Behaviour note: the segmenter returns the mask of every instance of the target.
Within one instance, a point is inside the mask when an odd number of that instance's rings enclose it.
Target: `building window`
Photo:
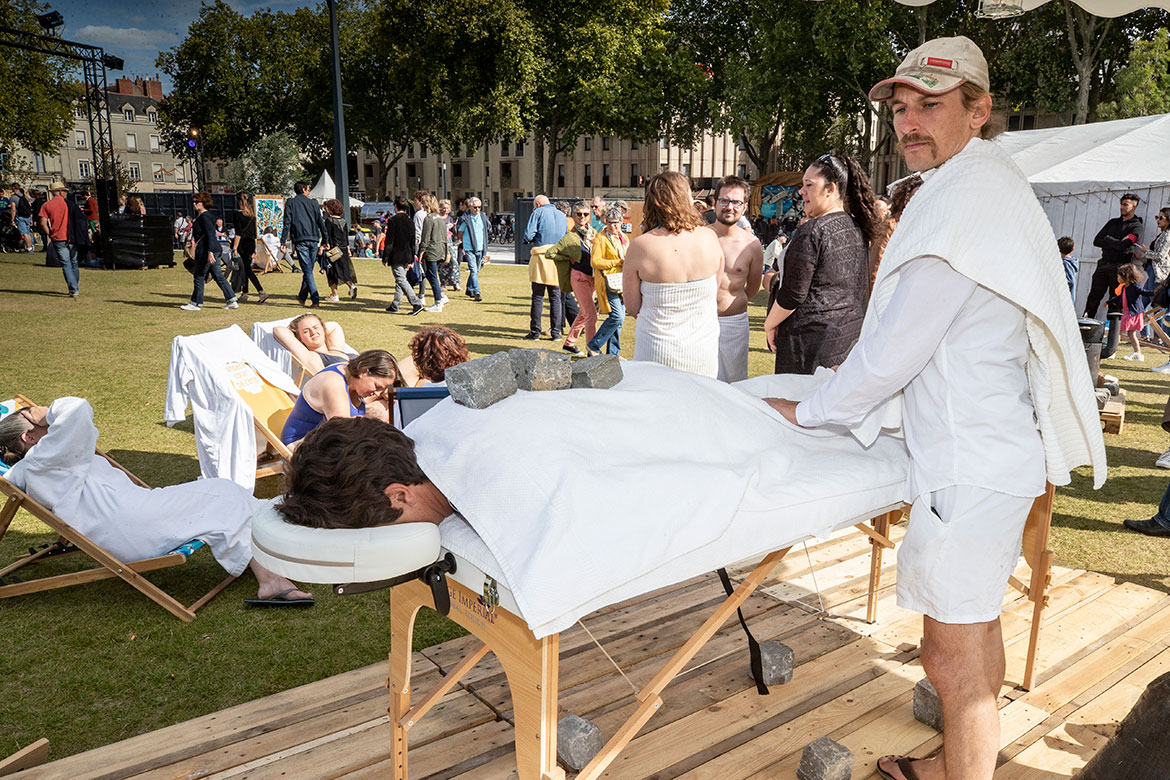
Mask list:
[[[592,186],[591,165],[585,163],[584,170],[584,181],[583,185],[587,188]]]
[[[515,147],[515,156],[523,156],[524,152],[524,141],[517,141]]]
[[[396,167],[394,169],[394,188],[398,189],[400,185],[399,183],[400,179],[400,169]]]
[[[128,162],[128,170],[129,178],[134,181],[141,181],[140,166],[139,162]]]
[[[630,146],[631,150],[639,150],[640,146],[639,142],[635,141],[631,141],[631,142]]]
[[[409,159],[413,159],[415,156],[415,151],[413,143],[408,146],[406,156]]]
[[[745,164],[737,164],[737,172],[736,174],[738,177],[746,179],[747,175],[746,166]]]
[[[216,169],[217,167],[217,180],[222,181],[224,177],[225,168],[224,164],[217,164]]]
[[[84,180],[87,180],[91,178],[91,163],[87,160],[78,160],[78,167],[79,177]]]
[[[611,151],[611,140],[609,136],[602,136],[602,151]]]
[[[490,187],[490,167],[485,165],[484,170],[484,188]],[[485,155],[486,153],[486,147],[485,145]],[[480,196],[482,199],[482,194]]]
[[[565,188],[565,165],[558,165],[557,180],[557,188]]]
[[[500,145],[501,151],[501,157],[509,156],[509,141],[502,141]]]
[[[610,175],[611,167],[609,163],[603,164],[602,179],[602,187],[610,187]]]
[[[132,133],[128,133],[126,136],[126,151],[131,152],[137,152],[137,143],[136,134]]]
[[[412,163],[408,163],[406,166],[406,175],[408,182],[408,187],[416,178],[416,165]]]
[[[179,164],[180,165],[176,165],[175,172],[175,176],[176,182],[181,183],[185,182],[185,171],[183,165]]]
[[[123,110],[123,116],[125,121],[131,122],[135,121],[135,113],[133,108],[127,108]]]
[[[153,153],[157,153],[161,151],[160,144],[160,139],[158,135],[154,134],[149,136],[150,150]]]
[[[367,164],[363,166],[364,176],[365,179],[372,179],[374,176],[374,171],[372,165]]]
[[[452,163],[452,173],[454,180],[461,181],[463,177],[463,167],[462,163]]]
[[[160,163],[152,163],[152,177],[154,182],[164,182],[164,176],[163,165]],[[219,165],[220,173],[220,177],[222,180],[222,172],[223,166]]]
[[[33,157],[34,159],[34,168],[36,173],[46,173],[46,168],[44,155],[39,153],[34,153]]]
[[[153,124],[157,124],[157,114],[153,111],[148,111],[147,116],[149,122]]]
[[[86,110],[84,104],[79,104],[75,106],[75,117],[79,119],[86,119],[87,115]]]
[[[87,143],[85,131],[77,130],[75,133],[75,147],[81,149],[87,148]]]
[[[584,137],[584,151],[591,151],[592,147],[592,137]]]
[[[637,163],[631,163],[630,168],[630,180],[629,187],[636,187],[641,186],[638,165]]]
[[[666,150],[664,149],[669,149],[669,145],[668,140],[665,136],[660,139],[660,148]]]
[[[744,142],[741,137],[741,139],[737,142],[737,149],[740,151],[745,151],[746,148]]]
[[[682,164],[681,171],[684,176],[690,177],[691,166],[688,162],[688,164]]]
[[[419,155],[420,159],[427,159],[427,145],[424,143],[419,145],[420,151]]]
[[[509,188],[513,187],[512,172],[512,164],[509,162],[500,164],[501,171],[500,186]]]
[[[490,161],[490,145],[485,144],[483,149],[484,159],[485,163]]]

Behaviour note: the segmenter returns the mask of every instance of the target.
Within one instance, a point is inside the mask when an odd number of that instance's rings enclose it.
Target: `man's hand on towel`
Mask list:
[[[768,398],[762,399],[784,417],[789,422],[798,427],[806,427],[799,424],[796,415],[796,409],[798,402],[786,399]]]

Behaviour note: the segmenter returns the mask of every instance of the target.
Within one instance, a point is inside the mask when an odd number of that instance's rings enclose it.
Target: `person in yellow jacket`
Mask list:
[[[625,317],[625,308],[622,293],[622,268],[628,241],[621,229],[623,219],[621,211],[616,208],[611,208],[606,212],[604,229],[594,237],[590,260],[591,266],[595,270],[594,279],[600,313],[608,315],[586,346],[591,353],[601,352],[604,345],[607,354],[620,354],[620,336]]]

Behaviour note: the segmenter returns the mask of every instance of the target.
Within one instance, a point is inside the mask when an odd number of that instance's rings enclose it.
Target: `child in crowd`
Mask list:
[[[1133,350],[1132,354],[1125,356],[1126,360],[1144,362],[1144,356],[1141,351],[1138,333],[1144,326],[1144,306],[1141,285],[1144,280],[1144,274],[1134,263],[1125,263],[1118,268],[1117,285],[1113,292],[1112,301],[1120,301],[1120,310],[1122,314],[1119,328],[1128,340]]]
[[[1069,289],[1075,305],[1076,292],[1075,291],[1079,265],[1078,259],[1072,255],[1075,249],[1075,244],[1072,238],[1068,236],[1063,236],[1058,239],[1057,244],[1060,252],[1066,279]]]

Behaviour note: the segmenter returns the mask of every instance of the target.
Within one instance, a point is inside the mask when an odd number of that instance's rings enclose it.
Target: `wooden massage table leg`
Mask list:
[[[577,780],[595,780],[601,776],[609,765],[635,736],[644,724],[662,705],[660,694],[677,675],[682,672],[698,652],[735,612],[764,580],[780,560],[786,555],[790,547],[768,554],[757,566],[707,619],[702,625],[670,659],[647,685],[637,695],[640,705],[594,758],[577,776]]]
[[[393,780],[408,780],[407,727],[401,722],[410,709],[410,683],[412,660],[412,641],[415,616],[421,607],[430,603],[430,591],[420,582],[411,582],[393,588],[391,592],[391,642],[389,656],[389,677],[387,683],[390,695],[389,717],[391,729],[391,759]]]
[[[873,527],[870,541],[872,548],[870,573],[867,602],[867,612],[866,621],[871,624],[876,621],[877,599],[877,592],[880,587],[884,549],[894,549],[894,543],[889,540],[890,527],[900,519],[902,512],[897,510],[876,517],[871,520]],[[859,524],[859,528],[868,531],[864,524]]]

